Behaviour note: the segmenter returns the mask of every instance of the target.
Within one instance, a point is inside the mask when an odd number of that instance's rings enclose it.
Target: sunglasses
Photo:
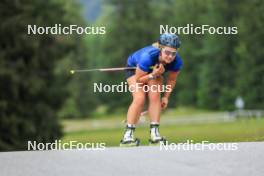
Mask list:
[[[162,49],[167,56],[168,56],[172,55],[170,56],[175,57],[177,52],[178,51],[171,51],[164,49]]]

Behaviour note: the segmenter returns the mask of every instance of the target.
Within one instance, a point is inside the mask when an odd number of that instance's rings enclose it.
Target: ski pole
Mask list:
[[[137,68],[135,67],[119,67],[115,68],[107,68],[91,69],[87,69],[75,70],[71,70],[70,73],[72,74],[80,72],[90,72],[97,71],[106,72],[111,71],[109,72],[113,71],[117,71],[130,70],[134,70]]]
[[[90,69],[82,69],[70,70],[70,72],[71,74],[83,72],[91,72],[95,71],[106,72],[116,71],[131,70],[136,70],[137,67],[117,67],[115,68],[106,68]],[[155,68],[153,67],[155,66],[152,66],[148,68],[152,69]]]

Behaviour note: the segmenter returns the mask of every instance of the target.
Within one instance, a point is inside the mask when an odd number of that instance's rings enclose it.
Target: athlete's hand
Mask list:
[[[156,64],[153,69],[152,74],[157,77],[161,75],[165,72],[165,68],[164,68],[163,64],[159,63],[161,64]]]
[[[161,108],[164,109],[167,107],[169,101],[167,97],[163,97],[161,100]]]

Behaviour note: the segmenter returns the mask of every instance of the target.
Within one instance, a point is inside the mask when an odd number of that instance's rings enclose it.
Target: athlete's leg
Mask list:
[[[139,88],[136,90],[136,83],[135,74],[127,79],[128,84],[131,88],[135,90],[135,91],[131,92],[132,94],[133,100],[131,104],[128,109],[127,116],[127,123],[130,124],[136,124],[139,118],[141,112],[144,106],[145,100],[145,92],[140,88]]]
[[[161,111],[161,102],[160,98],[162,89],[163,78],[161,76],[160,78],[153,80],[149,81],[148,85],[150,89],[149,93],[148,91],[149,104],[149,108],[148,108],[150,119],[150,144],[159,144],[160,142],[164,142],[167,140],[159,134],[160,113]],[[150,90],[153,89],[155,90]]]
[[[133,75],[127,79],[128,85],[129,85],[131,89],[134,89],[134,91],[132,90],[132,94],[133,100],[131,104],[128,109],[127,116],[127,122],[123,138],[120,143],[120,146],[138,146],[140,142],[139,143],[139,139],[135,138],[137,139],[134,138],[134,134],[136,127],[136,125],[143,107],[144,105],[145,99],[145,95],[144,91],[140,88],[137,89],[135,76]]]
[[[148,93],[149,105],[148,110],[150,118],[150,121],[154,123],[159,123],[160,121],[161,104],[161,100],[160,96],[162,89],[162,84],[163,78],[161,77],[157,78],[159,79],[150,80],[148,83],[149,88],[153,87],[154,91],[151,91],[151,89]],[[156,91],[154,90],[156,89]]]

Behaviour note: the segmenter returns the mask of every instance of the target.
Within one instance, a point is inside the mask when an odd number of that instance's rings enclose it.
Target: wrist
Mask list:
[[[157,77],[155,74],[151,73],[148,75],[148,79],[151,80],[158,78]]]
[[[161,74],[154,72],[150,73],[156,78],[160,76]]]

